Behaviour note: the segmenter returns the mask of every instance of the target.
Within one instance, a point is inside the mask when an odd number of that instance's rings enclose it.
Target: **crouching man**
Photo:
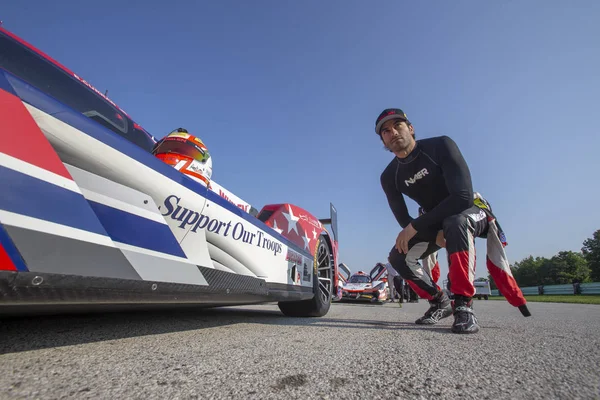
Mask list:
[[[390,253],[388,260],[404,279],[409,281],[419,296],[428,300],[431,306],[420,319],[415,320],[416,324],[434,324],[442,319],[454,315],[454,320],[451,330],[455,333],[475,333],[479,331],[479,325],[472,306],[475,289],[473,285],[475,274],[475,237],[486,237],[488,230],[488,215],[474,203],[473,190],[469,168],[458,147],[451,138],[444,136],[415,140],[415,129],[401,109],[386,109],[377,117],[375,130],[387,149],[395,155],[381,175],[381,184],[392,212],[402,228]],[[448,256],[449,279],[455,299],[453,304],[429,272],[418,262],[441,249],[440,244],[445,246]],[[411,198],[422,208],[423,213],[414,219],[409,215],[404,196]]]

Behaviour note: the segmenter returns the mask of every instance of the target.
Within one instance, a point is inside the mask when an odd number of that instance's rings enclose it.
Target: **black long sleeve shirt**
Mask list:
[[[404,228],[410,223],[419,232],[434,233],[442,229],[443,220],[447,217],[459,213],[473,205],[473,191],[470,171],[456,143],[450,138],[445,136],[417,140],[414,150],[404,159],[395,157],[381,174],[381,183],[391,209],[399,224]],[[425,213],[413,219],[409,214],[403,195],[406,195],[422,207]]]

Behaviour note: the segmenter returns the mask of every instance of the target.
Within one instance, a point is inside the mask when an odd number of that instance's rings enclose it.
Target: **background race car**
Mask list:
[[[342,292],[342,300],[355,301],[368,301],[382,303],[388,299],[389,295],[387,279],[385,279],[386,269],[383,264],[377,263],[375,267],[371,270],[369,274],[363,271],[359,271],[351,276],[349,280],[343,285]]]
[[[344,286],[348,281],[352,275],[352,273],[348,266],[344,263],[339,263],[338,266],[336,293],[332,298],[332,301],[338,301],[342,300],[343,295],[342,290]]]

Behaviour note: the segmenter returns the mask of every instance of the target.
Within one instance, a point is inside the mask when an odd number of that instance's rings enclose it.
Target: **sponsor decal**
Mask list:
[[[320,230],[322,230],[322,226],[320,222],[321,221],[316,220],[316,219],[306,215],[300,214],[299,213],[299,218],[307,222]]]
[[[219,195],[226,200],[238,207],[246,212],[248,212],[250,206],[247,204],[241,203],[237,204],[229,198],[229,196],[224,192],[220,189],[219,188],[218,193]]]
[[[211,174],[206,171],[211,170],[196,160],[192,160],[186,168],[186,170],[203,176],[206,178],[207,174],[209,177],[210,175]]]
[[[193,160],[187,168],[187,170],[193,172],[198,173],[202,173],[203,171],[203,169],[201,165],[195,160]]]
[[[218,195],[237,207],[245,211],[245,212],[249,212],[251,205],[228,191],[220,185],[213,181],[210,188],[213,192],[218,194]]]
[[[192,232],[196,232],[202,229],[227,237],[231,237],[234,241],[239,241],[271,251],[275,256],[282,252],[282,244],[275,240],[268,238],[266,234],[255,227],[251,230],[241,222],[233,223],[231,220],[226,222],[197,212],[179,205],[180,198],[175,195],[170,195],[164,201],[163,206],[159,206],[162,215],[178,222],[178,228],[185,229],[189,227]]]
[[[407,180],[405,180],[405,182],[406,186],[410,186],[410,184],[412,184],[416,183],[416,181],[421,179],[426,175],[428,175],[428,170],[425,168],[423,168],[423,169],[415,174],[414,177]]]
[[[302,264],[303,258],[300,254],[296,252],[291,249],[288,249],[286,256],[286,261],[290,261],[290,262],[298,264]]]
[[[310,261],[308,258],[304,258],[303,267],[303,280],[307,282],[311,282],[312,278],[312,272],[310,266]]]
[[[298,253],[290,249],[288,249],[286,256],[286,261],[288,261],[288,267],[292,272],[291,274],[292,280],[295,276],[297,278],[295,283],[300,283],[301,278],[304,282],[312,282],[312,273],[310,265],[310,258],[304,257]],[[302,275],[299,275],[301,271]]]
[[[480,209],[479,213],[475,214],[468,214],[469,217],[475,222],[481,221],[487,217],[484,211]]]

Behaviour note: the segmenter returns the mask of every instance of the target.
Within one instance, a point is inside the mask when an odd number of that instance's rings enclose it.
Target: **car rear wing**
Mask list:
[[[331,227],[333,237],[336,242],[339,242],[338,238],[337,217],[337,211],[333,204],[331,202],[330,204],[330,218],[326,219],[319,219],[319,221],[323,224],[332,226]]]

